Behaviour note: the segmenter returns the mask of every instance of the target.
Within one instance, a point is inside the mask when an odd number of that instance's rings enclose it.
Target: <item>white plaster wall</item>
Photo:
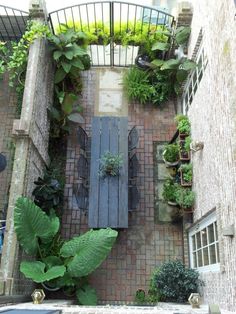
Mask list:
[[[192,125],[192,136],[194,140],[200,140],[204,142],[204,150],[193,154],[194,182],[194,189],[197,195],[194,217],[195,222],[215,206],[217,211],[220,245],[221,273],[206,273],[202,275],[206,283],[204,290],[204,298],[206,302],[217,303],[226,309],[233,311],[236,307],[236,236],[232,238],[223,236],[221,232],[224,227],[233,224],[236,232],[236,118],[236,20],[235,16],[236,8],[233,0],[211,0],[205,1],[193,0],[193,8],[192,33],[189,48],[189,53],[191,57],[201,27],[203,31],[203,43],[208,59],[208,64],[203,78],[195,95],[189,111],[189,115]]]

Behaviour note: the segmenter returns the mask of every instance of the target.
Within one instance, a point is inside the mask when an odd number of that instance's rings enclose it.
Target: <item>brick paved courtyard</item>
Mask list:
[[[153,161],[153,142],[169,141],[175,130],[173,119],[175,115],[174,104],[170,102],[162,108],[156,108],[153,106],[143,106],[136,104],[129,105],[129,129],[136,125],[139,133],[139,143],[137,151],[140,166],[137,183],[138,188],[140,192],[140,199],[138,207],[135,211],[129,214],[129,228],[126,230],[120,230],[117,241],[111,253],[107,259],[91,277],[91,282],[97,290],[99,300],[104,302],[115,301],[134,301],[135,293],[137,289],[144,289],[147,293],[151,274],[155,266],[160,265],[163,261],[176,258],[183,259],[183,251],[182,226],[177,224],[165,224],[157,223],[155,219],[154,204]],[[73,184],[79,183],[77,164],[80,153],[80,149],[77,141],[76,132],[76,128],[68,140],[66,170],[65,203],[62,221],[62,233],[63,237],[68,238],[88,230],[87,217],[87,213],[79,209],[73,196]],[[84,128],[90,137],[91,131],[91,119],[95,111],[94,106],[96,98],[96,69],[83,73],[83,77],[84,83],[82,101],[85,109],[83,113],[85,120]]]

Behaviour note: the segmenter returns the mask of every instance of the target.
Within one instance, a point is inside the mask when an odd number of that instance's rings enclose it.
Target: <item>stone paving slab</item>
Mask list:
[[[47,300],[42,303],[44,304],[36,305],[32,304],[31,302],[8,306],[0,307],[0,313],[5,310],[14,309],[18,309],[53,310],[57,309],[62,310],[62,314],[127,314],[208,314],[208,304],[201,305],[199,309],[192,309],[190,305],[186,304],[167,303],[161,302],[158,303],[157,306],[150,307],[134,306],[115,306],[111,305],[101,306],[85,306],[73,305],[71,300]],[[221,310],[221,314],[235,314],[236,312]]]
[[[137,314],[141,313],[148,314],[207,314],[208,310],[207,305],[202,305],[200,309],[192,309],[190,305],[177,304],[171,303],[158,303],[157,306],[150,307],[134,306],[112,306],[114,305],[98,306],[94,307],[73,305],[68,302],[60,300],[52,300],[46,301],[40,305],[35,305],[31,303],[25,303],[14,305],[2,307],[0,311],[11,309],[30,309],[41,310],[45,309],[50,310],[57,309],[61,309],[63,314],[70,314],[74,313],[83,314]]]

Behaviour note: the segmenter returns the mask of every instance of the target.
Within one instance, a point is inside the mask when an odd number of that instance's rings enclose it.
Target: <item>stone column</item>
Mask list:
[[[49,120],[47,114],[47,109],[52,102],[53,98],[53,72],[52,59],[48,50],[46,39],[36,39],[30,48],[29,52],[24,93],[22,105],[22,110],[20,119],[14,121],[13,132],[15,136],[15,154],[7,214],[7,219],[0,273],[0,294],[5,295],[9,295],[17,293],[25,294],[27,292],[18,288],[21,279],[18,275],[19,271],[19,248],[14,230],[14,206],[16,201],[19,196],[26,195],[30,197],[33,187],[33,182],[41,174],[43,169],[49,160],[48,154]],[[44,23],[46,20],[45,2],[40,0],[32,0],[30,4],[30,13],[34,20]]]

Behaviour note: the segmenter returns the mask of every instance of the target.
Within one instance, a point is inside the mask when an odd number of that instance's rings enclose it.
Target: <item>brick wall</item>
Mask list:
[[[31,196],[32,191],[34,186],[33,182],[41,175],[45,165],[49,162],[48,151],[49,127],[49,118],[47,111],[53,100],[53,82],[54,72],[51,55],[46,39],[36,39],[30,48],[28,60],[25,86],[20,120],[14,120],[15,150],[12,177],[9,196],[9,204],[7,210],[7,221],[0,272],[0,294],[29,294],[32,290],[32,282],[27,281],[19,271],[19,267],[20,261],[24,258],[22,252],[19,248],[14,231],[13,219],[14,211],[14,205],[18,197],[22,195]]]
[[[204,150],[193,154],[194,189],[197,195],[194,217],[195,222],[215,206],[218,220],[220,247],[221,271],[217,273],[204,273],[202,276],[206,283],[204,290],[204,298],[206,302],[214,302],[220,304],[224,309],[235,310],[236,290],[236,238],[222,237],[222,228],[232,224],[236,225],[236,210],[235,206],[236,194],[236,139],[235,135],[236,127],[236,82],[235,78],[236,68],[236,61],[235,54],[236,48],[235,23],[235,5],[233,0],[225,1],[201,1],[193,0],[193,7],[192,33],[189,48],[189,55],[192,55],[200,29],[202,28],[204,48],[208,59],[208,63],[205,73],[192,102],[189,114],[192,125],[192,134],[193,140],[204,141]]]
[[[4,212],[6,208],[8,200],[8,192],[11,178],[12,168],[12,161],[14,153],[14,141],[12,137],[12,129],[13,121],[16,117],[16,98],[13,90],[9,88],[8,83],[8,79],[7,75],[4,75],[3,79],[0,80],[0,152],[5,156],[7,161],[7,165],[6,169],[2,172],[0,174],[0,219],[3,219],[5,214]]]

